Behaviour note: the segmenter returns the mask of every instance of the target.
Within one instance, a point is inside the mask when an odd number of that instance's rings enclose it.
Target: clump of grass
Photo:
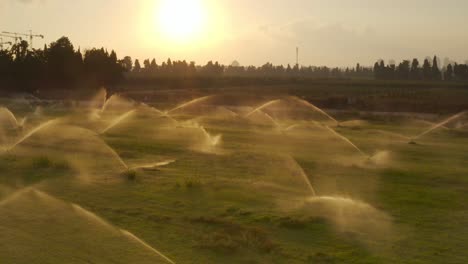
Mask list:
[[[122,174],[124,178],[130,182],[132,182],[136,181],[137,177],[137,174],[135,170],[128,170],[124,172],[122,173],[124,174]]]
[[[123,151],[125,152],[121,152],[120,151],[119,156],[124,159],[127,158],[134,158],[136,157],[135,153],[128,151]]]
[[[239,208],[234,206],[231,206],[226,209],[226,213],[232,215],[237,214],[235,213],[239,212],[240,209]]]
[[[172,217],[163,215],[149,215],[145,218],[148,220],[153,222],[166,223],[167,223],[172,220]]]
[[[271,240],[267,231],[259,227],[244,226],[229,220],[215,217],[203,217],[193,218],[190,220],[194,223],[200,223],[209,225],[217,228],[217,230],[211,233],[206,234],[201,240],[199,247],[221,252],[225,253],[234,252],[243,248],[250,249],[256,249],[263,253],[269,253],[279,249],[278,244]]]
[[[13,154],[6,152],[8,153],[6,153],[1,156],[3,160],[4,159],[6,161],[13,162],[18,160],[17,156]]]
[[[53,162],[50,158],[45,156],[43,156],[36,158],[33,162],[33,167],[36,169],[43,169],[52,168],[53,166]]]
[[[32,167],[35,169],[48,169],[65,170],[69,170],[71,169],[70,165],[67,161],[61,160],[56,161],[46,156],[41,156],[34,159],[33,158]]]
[[[193,178],[186,178],[184,181],[184,185],[187,189],[191,189],[200,188],[202,185],[201,181],[199,179]]]
[[[297,219],[289,217],[284,217],[279,219],[279,226],[282,227],[290,229],[304,229],[307,225],[307,221],[306,221],[302,219]]]
[[[307,259],[308,262],[313,263],[327,264],[330,263],[336,263],[334,257],[322,252],[318,252],[313,255],[309,255]]]
[[[69,163],[65,161],[55,161],[57,162],[53,162],[53,166],[55,169],[62,170],[71,170],[71,167]]]

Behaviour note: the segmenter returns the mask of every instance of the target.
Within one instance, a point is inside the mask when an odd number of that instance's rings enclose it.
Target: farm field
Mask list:
[[[369,89],[367,97],[353,98],[348,104],[377,101],[354,109],[335,108],[327,93],[317,88],[312,94],[282,89],[270,94],[226,89],[211,94],[208,89],[195,94],[190,91],[150,93],[126,92],[110,95],[104,88],[86,100],[68,102],[57,100],[42,104],[28,100],[1,99],[0,136],[2,147],[0,158],[0,235],[0,262],[11,263],[74,263],[467,263],[468,255],[465,250],[468,238],[468,112],[452,110],[465,104],[466,91],[458,88],[441,98],[437,88],[433,94],[411,93],[402,89],[376,95],[374,89]],[[438,99],[438,110],[415,112],[408,106],[403,114],[384,112],[393,105],[415,105],[414,110]],[[455,108],[444,111],[451,101]],[[392,95],[404,99],[390,101]],[[345,88],[341,93],[345,98],[348,93]],[[387,100],[386,108],[379,104]]]

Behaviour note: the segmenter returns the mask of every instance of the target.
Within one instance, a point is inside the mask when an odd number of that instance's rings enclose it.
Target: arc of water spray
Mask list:
[[[322,114],[334,122],[338,125],[339,125],[339,122],[329,114],[327,113],[323,110],[311,103],[307,101],[294,96],[290,97],[294,100],[295,100],[307,107],[308,107]]]
[[[143,105],[147,107],[152,111],[153,111],[163,117],[165,117],[171,120],[177,124],[180,122],[178,121],[169,115],[167,111],[163,111],[156,108],[143,103]]]
[[[203,97],[197,98],[188,102],[182,104],[170,110],[166,111],[166,114],[169,114],[177,110],[187,107],[196,103],[198,103],[202,101],[206,100],[214,96],[210,95],[209,96],[205,96]]]
[[[14,200],[19,197],[23,194],[24,194],[30,191],[32,191],[35,189],[32,187],[27,187],[22,189],[21,189],[14,192],[1,200],[0,201],[0,206],[2,206],[9,203],[10,201]]]
[[[412,137],[412,141],[413,141],[422,137],[426,135],[439,128],[444,126],[452,121],[453,121],[459,118],[465,114],[467,113],[467,111],[463,111],[463,112],[457,114],[437,124],[436,124],[429,129],[420,134],[413,138]]]
[[[303,127],[307,127],[305,128],[312,126],[308,124],[293,124],[283,129],[284,132],[287,132],[292,130],[296,128]],[[316,123],[315,125],[317,125]],[[315,124],[315,121],[314,122]]]
[[[131,239],[132,240],[137,242],[145,248],[151,251],[170,263],[175,264],[173,261],[159,251],[152,247],[141,239],[136,236],[130,232],[126,230],[120,229],[116,227],[115,227],[101,218],[95,214],[85,209],[80,206],[75,204],[71,204],[73,209],[91,219],[110,229],[115,230],[116,230],[126,237]]]
[[[159,251],[152,247],[141,239],[136,236],[128,231],[123,229],[120,229],[120,232],[124,235],[139,243],[146,248],[155,253],[167,261],[172,264],[175,264],[175,262],[170,259]]]
[[[223,107],[224,109],[234,116],[238,116],[239,114],[224,106]]]
[[[155,112],[161,115],[166,115],[167,113],[160,110],[156,108],[145,103],[140,103],[145,107],[146,107]]]
[[[104,98],[104,102],[100,111],[101,113],[105,112],[109,104],[112,100],[112,99],[116,97],[118,95],[112,95],[111,97],[107,98],[106,97],[107,97],[107,93],[106,91],[106,95]]]
[[[145,169],[153,169],[166,166],[171,164],[177,161],[173,159],[170,160],[168,160],[154,163],[142,165],[136,166],[131,168],[132,170]]]
[[[302,177],[313,196],[317,196],[317,194],[310,181],[310,180],[302,167],[290,154],[289,157],[289,158],[297,168],[299,171],[300,176]]]
[[[129,117],[137,111],[134,109],[125,113],[118,117],[107,127],[103,130],[102,130],[100,134],[105,134],[106,132],[114,127]]]
[[[107,144],[104,144],[105,147],[116,157],[119,162],[125,169],[125,170],[129,170],[129,169],[128,165],[127,165],[116,151],[111,147]]]
[[[95,96],[92,100],[94,102],[98,100],[99,99],[103,100],[102,101],[100,105],[98,105],[99,111],[100,112],[102,113],[104,111],[104,107],[106,104],[108,100],[107,95],[108,95],[107,91],[108,90],[103,87],[102,87]]]
[[[5,113],[9,116],[11,120],[13,120],[15,126],[18,127],[22,127],[24,124],[26,120],[26,117],[24,117],[20,122],[16,117],[8,108],[4,107],[0,107],[0,111],[1,111]]]
[[[7,151],[11,151],[12,150],[17,146],[35,134],[48,127],[56,123],[61,119],[53,119],[55,120],[50,120],[40,125],[33,129],[24,136],[19,140],[7,149]]]
[[[364,152],[356,145],[350,140],[346,137],[342,135],[328,126],[326,126],[324,127],[334,135],[342,140],[347,143],[355,149],[366,158],[370,158],[370,155],[368,155]]]
[[[262,113],[277,127],[280,128],[281,126],[277,121],[277,120],[272,117],[272,116],[267,113],[260,110],[258,111]]]
[[[291,125],[285,128],[284,131],[286,131],[286,132],[302,126],[301,124],[295,124]]]
[[[263,104],[260,106],[256,108],[247,114],[245,117],[248,117],[255,113],[255,112],[260,111],[265,108],[277,103],[281,101],[281,99],[276,99],[278,100],[273,100]]]

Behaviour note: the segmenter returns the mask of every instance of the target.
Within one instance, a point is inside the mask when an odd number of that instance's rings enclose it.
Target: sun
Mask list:
[[[192,41],[201,36],[206,25],[207,15],[207,10],[202,0],[160,0],[157,13],[157,21],[159,29],[163,37],[172,41],[181,42],[187,42]]]

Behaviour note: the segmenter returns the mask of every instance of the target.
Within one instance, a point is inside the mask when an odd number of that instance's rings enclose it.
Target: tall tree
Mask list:
[[[440,80],[442,79],[441,72],[438,66],[438,60],[437,56],[434,56],[433,60],[432,69],[432,79],[435,80]]]
[[[412,62],[411,67],[410,73],[411,79],[418,80],[416,79],[420,79],[420,72],[419,63],[418,59],[414,58]]]
[[[47,62],[47,66],[50,78],[55,80],[62,84],[69,84],[78,80],[82,66],[74,49],[73,45],[70,40],[66,37],[62,37],[56,41],[51,43],[45,55]]]
[[[399,79],[403,79],[405,80],[410,78],[410,62],[409,60],[405,60],[399,64],[397,68],[397,78]]]
[[[141,72],[141,67],[140,63],[138,59],[136,59],[135,62],[134,66],[133,71],[134,72],[138,73]]]
[[[449,81],[453,80],[453,75],[454,73],[453,68],[451,64],[448,64],[446,71],[444,75],[444,80]]]
[[[132,70],[133,64],[132,58],[129,56],[125,56],[121,62],[121,64],[123,68],[126,72],[130,72]]]
[[[430,60],[426,58],[424,61],[423,67],[422,72],[423,70],[423,78],[426,80],[431,80],[433,75],[432,73],[432,69],[431,65],[429,61]]]

